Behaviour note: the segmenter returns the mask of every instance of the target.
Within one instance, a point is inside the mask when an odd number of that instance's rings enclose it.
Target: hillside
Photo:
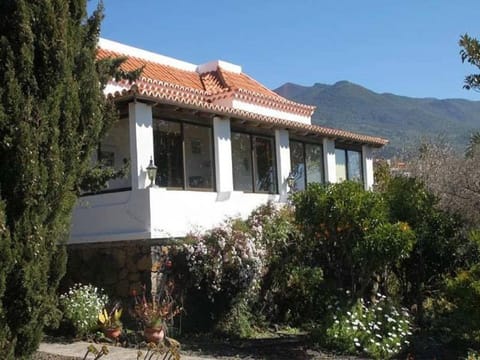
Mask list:
[[[283,96],[294,101],[318,106],[313,116],[313,123],[326,126],[339,128],[389,138],[390,144],[384,149],[385,155],[392,155],[416,143],[423,137],[432,138],[439,136],[444,137],[458,149],[462,149],[466,146],[470,133],[475,129],[480,129],[480,101],[471,101],[460,99],[413,98],[395,95],[387,93],[379,94],[363,87],[346,81],[341,81],[331,85],[317,83],[312,86],[302,86],[290,83],[286,83],[273,91]]]

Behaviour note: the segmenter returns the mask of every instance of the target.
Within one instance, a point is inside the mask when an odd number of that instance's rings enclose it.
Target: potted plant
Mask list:
[[[120,320],[122,314],[122,310],[118,302],[109,312],[105,307],[102,311],[98,316],[98,320],[104,333],[106,337],[115,340],[121,335],[122,331],[122,323]]]
[[[167,322],[172,321],[173,317],[177,315],[180,311],[180,308],[176,307],[173,301],[166,298],[159,300],[153,299],[152,301],[148,301],[145,295],[145,290],[141,296],[137,296],[134,292],[135,304],[133,311],[133,315],[139,322],[143,328],[144,336],[147,342],[152,342],[157,344],[165,339],[167,327]]]

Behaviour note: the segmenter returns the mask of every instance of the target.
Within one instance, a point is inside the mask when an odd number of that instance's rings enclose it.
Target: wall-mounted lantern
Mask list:
[[[146,169],[148,178],[150,180],[150,184],[149,187],[153,187],[156,178],[157,168],[153,162],[152,156],[149,163],[149,164]]]

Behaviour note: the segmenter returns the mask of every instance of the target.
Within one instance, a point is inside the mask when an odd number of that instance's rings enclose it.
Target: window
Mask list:
[[[253,178],[252,159],[251,142],[250,135],[241,133],[232,133],[231,139],[232,153],[233,181],[235,190],[253,192],[253,184],[252,180]]]
[[[307,178],[307,183],[311,183],[315,182],[319,183],[323,183],[323,152],[322,145],[314,144],[305,144],[306,154],[306,164],[307,172],[306,170]]]
[[[165,187],[199,190],[214,190],[212,158],[213,158],[212,132],[210,127],[178,122],[154,119],[154,146],[155,164],[158,168],[157,173],[156,184]]]
[[[335,149],[336,167],[336,176],[338,182],[346,180],[350,180],[354,181],[363,182],[362,163],[362,159],[361,152],[359,151],[337,148]]]
[[[305,148],[303,143],[299,142],[290,142],[291,171],[294,177],[295,181],[295,190],[305,190],[306,183],[305,168]]]
[[[276,171],[273,139],[266,137],[236,132],[232,132],[231,140],[232,142],[232,160],[233,174],[234,190],[252,192],[277,193]]]
[[[296,141],[290,141],[291,170],[295,177],[295,184],[296,190],[304,190],[307,184],[315,182],[324,183],[323,155],[323,149],[321,144],[313,144]]]

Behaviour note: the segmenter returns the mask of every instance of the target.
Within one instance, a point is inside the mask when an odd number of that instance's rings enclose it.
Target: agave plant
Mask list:
[[[103,329],[121,328],[122,327],[122,323],[120,320],[122,314],[122,310],[119,303],[118,305],[118,303],[109,311],[105,308],[100,312],[98,316],[98,320]]]

